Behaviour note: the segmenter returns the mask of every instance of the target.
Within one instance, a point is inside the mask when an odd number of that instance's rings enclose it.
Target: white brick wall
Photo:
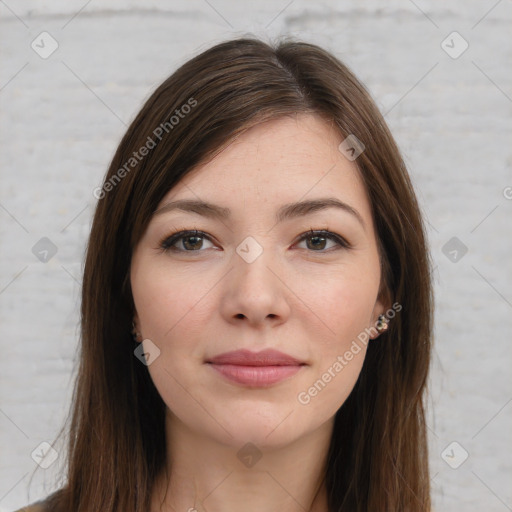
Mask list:
[[[0,321],[2,353],[0,360],[0,511],[12,510],[51,492],[52,467],[36,472],[28,495],[28,488],[35,464],[29,455],[41,441],[53,441],[68,409],[78,328],[79,288],[82,260],[95,201],[91,191],[99,184],[115,148],[128,123],[153,89],[181,63],[217,41],[248,33],[270,36],[286,33],[323,45],[343,59],[368,86],[385,115],[404,153],[425,214],[430,223],[430,242],[436,266],[436,341],[429,420],[435,509],[450,512],[491,510],[499,512],[512,509],[510,439],[512,420],[512,387],[510,381],[512,314],[511,215],[512,179],[511,167],[512,55],[512,3],[508,0],[429,2],[420,0],[307,2],[303,0],[260,1],[257,5],[229,0],[159,2],[138,0],[93,2],[56,0],[52,2],[3,0],[0,4],[0,33],[3,57],[0,62],[1,153],[0,204]],[[45,60],[37,55],[30,43],[44,30],[58,42],[58,49]],[[460,57],[453,59],[440,47],[443,40],[456,30],[470,46]],[[57,245],[58,253],[46,264],[37,261],[31,247],[44,236]],[[450,238],[457,237],[469,251],[455,264],[442,251]],[[441,453],[452,442],[444,458],[453,464],[463,446],[470,457],[455,471],[441,457]],[[454,35],[444,44],[452,55],[463,47]]]

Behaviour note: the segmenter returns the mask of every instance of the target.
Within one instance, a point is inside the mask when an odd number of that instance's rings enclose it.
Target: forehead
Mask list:
[[[159,207],[169,201],[183,198],[207,200],[239,212],[243,208],[262,209],[277,208],[280,204],[323,196],[336,197],[356,207],[364,218],[370,222],[371,214],[365,187],[356,164],[343,156],[338,147],[344,138],[334,126],[319,116],[310,114],[299,114],[292,117],[284,117],[264,122],[245,131],[210,161],[200,164],[190,172],[164,196]]]

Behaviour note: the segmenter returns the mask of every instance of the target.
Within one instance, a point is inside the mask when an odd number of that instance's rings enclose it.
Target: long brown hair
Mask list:
[[[87,248],[82,290],[80,356],[72,406],[65,431],[68,444],[64,485],[47,499],[50,510],[66,512],[148,512],[153,482],[165,463],[164,405],[144,365],[133,355],[137,345],[131,334],[134,307],[129,278],[131,255],[162,197],[196,165],[214,156],[235,137],[260,122],[298,113],[314,113],[327,118],[340,132],[340,141],[352,133],[366,146],[356,161],[370,200],[381,256],[383,288],[402,308],[376,343],[369,343],[364,365],[353,391],[336,414],[326,471],[329,511],[425,512],[430,509],[430,486],[425,415],[426,382],[430,365],[433,299],[425,228],[408,172],[384,120],[364,86],[338,58],[316,45],[285,39],[273,45],[250,37],[221,42],[186,62],[156,89],[128,128],[114,156],[101,188],[95,192],[98,202]]]

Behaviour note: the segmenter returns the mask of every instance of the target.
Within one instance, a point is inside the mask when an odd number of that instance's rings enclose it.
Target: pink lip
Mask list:
[[[281,381],[295,374],[306,364],[284,353],[272,349],[268,349],[263,351],[255,353],[248,350],[239,350],[218,355],[205,362],[228,379],[237,383],[255,387],[263,387],[271,385]]]

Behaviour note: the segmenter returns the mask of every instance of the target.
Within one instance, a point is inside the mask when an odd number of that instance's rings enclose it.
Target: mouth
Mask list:
[[[253,352],[246,350],[241,350],[224,353],[209,359],[205,362],[213,369],[229,381],[249,387],[267,387],[282,381],[296,374],[307,364],[287,354],[274,350],[269,349],[259,352]]]

